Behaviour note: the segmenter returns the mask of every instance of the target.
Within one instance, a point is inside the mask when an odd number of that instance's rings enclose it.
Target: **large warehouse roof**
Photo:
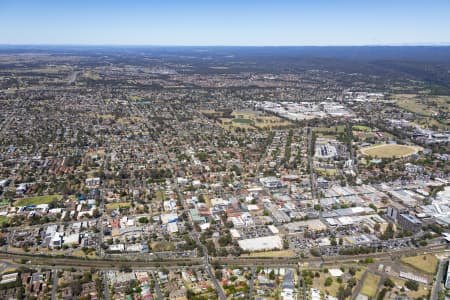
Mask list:
[[[246,239],[238,241],[239,245],[243,250],[250,251],[260,251],[264,250],[281,249],[283,245],[283,243],[281,237],[277,235],[271,235],[273,236],[268,236],[249,239]]]

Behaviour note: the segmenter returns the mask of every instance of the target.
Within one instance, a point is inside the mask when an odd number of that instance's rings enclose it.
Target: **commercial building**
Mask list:
[[[277,235],[271,235],[273,236],[269,236],[247,239],[246,239],[238,241],[239,246],[245,251],[262,251],[267,250],[282,249],[283,243],[281,237]]]
[[[407,230],[412,232],[416,232],[420,230],[422,226],[422,222],[417,218],[409,214],[400,214],[397,220],[398,224],[402,229]]]

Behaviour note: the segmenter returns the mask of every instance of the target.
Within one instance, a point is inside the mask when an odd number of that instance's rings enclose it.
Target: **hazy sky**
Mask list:
[[[16,0],[0,0],[0,44],[77,44],[148,45],[330,45],[407,44],[450,44],[450,0],[309,0],[275,0],[271,1],[259,0],[210,0],[206,1],[188,0],[171,0],[151,1],[125,0],[121,1],[107,0],[32,0],[28,1]]]

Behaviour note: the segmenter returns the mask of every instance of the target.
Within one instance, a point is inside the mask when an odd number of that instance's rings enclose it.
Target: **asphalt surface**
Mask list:
[[[157,297],[158,300],[163,300],[164,298],[162,294],[160,286],[159,281],[156,277],[153,271],[152,274],[151,272],[155,285],[155,290]]]
[[[356,299],[356,298],[360,292],[360,291],[362,288],[364,282],[368,274],[368,270],[365,270],[365,271],[361,277],[361,278],[358,282],[353,292],[351,299]]]
[[[256,272],[256,267],[254,266],[250,269],[252,270],[250,283],[249,284],[249,294],[248,299],[251,300],[253,299],[254,285],[255,276]]]
[[[57,296],[58,282],[58,270],[54,270],[52,273],[53,279],[52,287],[51,298],[53,300],[57,300]]]
[[[103,272],[103,298],[106,300],[110,300],[111,298],[110,296],[108,282],[106,272]]]
[[[448,260],[439,260],[438,270],[437,271],[434,283],[432,288],[430,300],[437,300],[439,295],[439,293],[442,287],[442,281],[444,278],[444,269],[445,265]]]

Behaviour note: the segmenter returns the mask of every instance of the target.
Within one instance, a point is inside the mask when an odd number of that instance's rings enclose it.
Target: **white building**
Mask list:
[[[267,250],[282,249],[283,245],[283,241],[279,235],[271,235],[273,236],[269,236],[247,239],[246,239],[238,241],[239,246],[244,250],[247,251],[262,251]]]

